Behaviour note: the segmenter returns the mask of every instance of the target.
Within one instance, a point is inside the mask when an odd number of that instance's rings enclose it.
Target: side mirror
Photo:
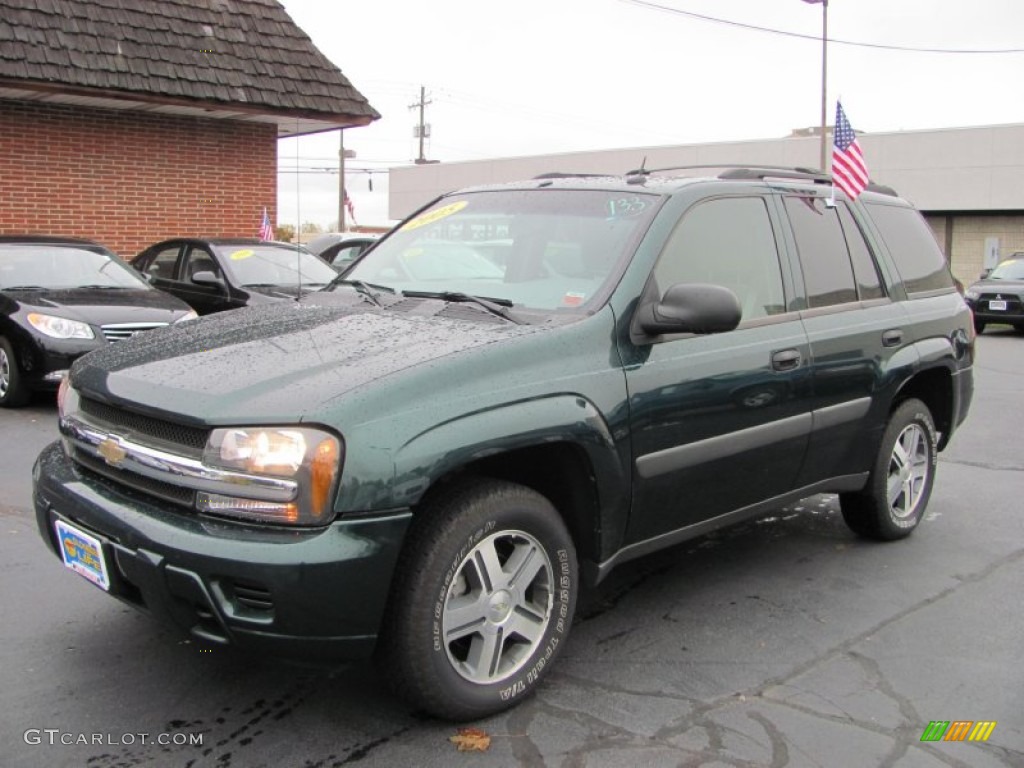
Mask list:
[[[992,271],[992,269],[984,269],[980,274],[978,278],[983,279],[987,278]]]
[[[696,284],[677,284],[668,288],[660,301],[647,303],[638,309],[638,317],[641,328],[647,335],[656,335],[676,333],[690,333],[705,334],[725,332],[735,329],[740,322],[742,313],[738,297],[729,289],[721,285]]]

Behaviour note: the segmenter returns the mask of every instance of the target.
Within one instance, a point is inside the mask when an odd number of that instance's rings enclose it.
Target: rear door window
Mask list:
[[[809,309],[854,302],[858,299],[852,264],[837,209],[826,206],[824,198],[805,196],[784,198],[784,203],[792,228],[803,273]]]

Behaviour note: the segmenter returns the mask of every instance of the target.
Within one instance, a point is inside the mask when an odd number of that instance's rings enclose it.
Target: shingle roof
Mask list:
[[[0,0],[0,80],[92,90],[107,95],[121,93],[139,99],[192,100],[264,110],[272,113],[345,118],[352,124],[365,124],[381,116],[318,49],[275,0]]]

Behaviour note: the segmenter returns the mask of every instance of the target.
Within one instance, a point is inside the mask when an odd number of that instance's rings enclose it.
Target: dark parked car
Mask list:
[[[35,499],[39,533],[64,563],[101,588],[206,640],[304,660],[378,654],[383,672],[414,707],[446,718],[479,718],[513,705],[532,692],[566,646],[579,590],[629,560],[821,492],[839,492],[843,517],[856,534],[884,541],[908,536],[924,518],[941,452],[966,416],[973,394],[971,314],[923,217],[892,191],[872,187],[853,202],[831,188],[829,177],[795,170],[733,169],[713,178],[681,179],[646,170],[621,178],[550,178],[454,192],[428,205],[369,251],[330,289],[290,302],[203,319],[187,330],[171,328],[75,364],[60,407],[61,440],[46,448],[35,465]],[[475,230],[496,235],[485,242],[457,236]]]
[[[208,239],[178,238],[157,243],[147,248],[132,260],[132,265],[155,286],[185,301],[201,315],[250,305],[295,298],[302,294],[321,289],[337,277],[337,272],[321,259],[299,245],[250,239]]]
[[[311,252],[319,256],[334,267],[337,271],[342,271],[353,263],[363,253],[378,241],[382,235],[372,233],[325,233],[309,241],[306,246]]]
[[[1024,333],[1024,258],[1011,258],[1002,262],[984,277],[970,286],[965,293],[966,299],[973,312],[976,333],[982,333],[987,325],[991,323],[1012,325],[1019,333]]]
[[[55,389],[73,361],[83,354],[143,331],[194,318],[197,314],[179,300],[153,288],[107,248],[87,240],[42,236],[1,236],[0,241],[0,407],[25,405],[34,389]]]

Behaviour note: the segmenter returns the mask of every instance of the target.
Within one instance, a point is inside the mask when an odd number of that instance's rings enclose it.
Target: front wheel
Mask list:
[[[384,672],[399,695],[420,710],[444,719],[465,720],[484,717],[511,707],[535,689],[564,646],[569,633],[579,587],[578,569],[573,541],[556,509],[545,497],[519,484],[477,479],[457,487],[418,512],[409,530],[396,574],[379,650]]]
[[[846,524],[859,535],[878,540],[893,540],[909,536],[920,522],[928,503],[933,485],[937,453],[937,438],[933,419],[927,406],[918,399],[909,399],[895,409],[883,436],[878,455],[866,486],[861,492],[840,494],[841,509]]]
[[[986,326],[986,322],[975,318],[973,322],[974,328],[977,335],[981,335],[984,331]]]
[[[27,404],[31,394],[23,379],[12,344],[6,338],[0,337],[0,407],[17,407]]]

